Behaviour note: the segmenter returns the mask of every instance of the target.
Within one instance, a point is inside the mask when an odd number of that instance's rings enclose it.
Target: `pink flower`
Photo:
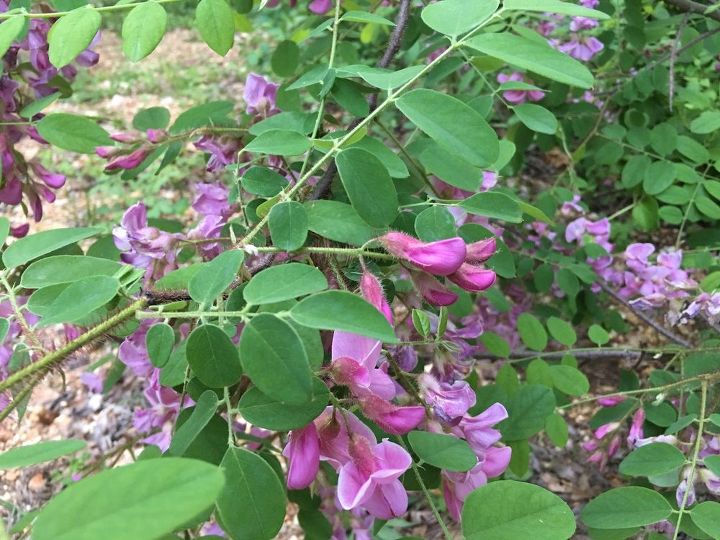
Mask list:
[[[360,403],[363,413],[385,431],[390,434],[401,435],[407,433],[415,428],[422,422],[425,417],[425,409],[420,406],[397,406],[375,395],[371,395],[362,399]]]
[[[467,252],[465,262],[472,263],[483,263],[493,256],[496,252],[497,246],[495,238],[488,238],[490,239],[481,240],[470,244],[466,246]]]
[[[444,276],[449,275],[456,271],[465,260],[466,248],[464,241],[458,237],[429,243],[425,243],[404,233],[396,232],[390,232],[379,239],[388,251],[392,254],[411,263],[417,267],[432,274]]]
[[[576,35],[573,39],[566,43],[558,45],[559,50],[581,61],[587,62],[589,61],[604,48],[604,44],[596,38],[591,36],[587,37],[580,37]]]
[[[309,486],[314,480],[319,470],[320,458],[320,441],[315,423],[310,423],[302,429],[290,431],[288,442],[282,453],[288,460],[287,485],[289,489],[303,489]]]
[[[149,154],[151,149],[148,147],[141,147],[129,154],[122,155],[112,160],[106,165],[104,170],[108,172],[120,169],[124,169],[127,170],[136,168],[142,163]]]
[[[391,308],[387,301],[381,284],[377,277],[368,271],[364,270],[360,280],[360,288],[362,295],[368,302],[376,307],[386,318],[391,325],[393,324],[393,316]]]
[[[493,271],[464,262],[456,272],[448,276],[448,279],[464,289],[471,292],[481,292],[491,287],[496,282],[496,275]]]
[[[645,418],[645,411],[641,406],[634,414],[628,434],[627,440],[628,444],[632,447],[638,440],[642,439],[644,434],[643,425]]]
[[[309,5],[310,11],[316,14],[321,15],[327,12],[332,6],[332,0],[312,0]]]
[[[251,72],[247,77],[243,96],[247,106],[246,112],[253,115],[260,114],[268,116],[278,111],[276,107],[276,96],[279,85],[271,82],[260,75]]]
[[[339,471],[337,495],[342,508],[350,510],[361,506],[377,518],[388,519],[402,515],[407,509],[407,493],[398,478],[411,466],[412,461],[411,456],[400,446],[386,440],[376,445],[361,437],[354,437],[350,443],[350,459]]]
[[[427,273],[412,272],[412,278],[418,290],[426,301],[431,304],[437,306],[447,306],[457,302],[458,295],[447,288],[434,277]]]

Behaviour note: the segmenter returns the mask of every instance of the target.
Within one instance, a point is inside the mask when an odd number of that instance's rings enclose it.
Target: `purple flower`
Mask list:
[[[581,17],[573,17],[569,26],[571,31],[575,32],[592,29],[597,27],[599,23],[596,19],[585,17],[579,16]]]
[[[392,311],[386,299],[381,283],[373,274],[364,269],[360,281],[360,288],[363,298],[373,305],[383,314],[390,324],[394,323]]]
[[[337,494],[342,508],[350,510],[361,506],[374,516],[381,519],[388,519],[402,515],[407,510],[408,494],[398,478],[411,466],[412,458],[401,446],[386,440],[374,446],[367,438],[355,437],[350,440],[350,460],[342,466],[339,472]]]
[[[180,409],[180,395],[171,388],[161,386],[159,382],[159,370],[155,369],[150,378],[149,385],[145,392],[145,396],[151,406],[137,411],[136,410],[133,423],[139,433],[149,433],[156,430],[162,430],[145,438],[144,442],[158,446],[163,452],[168,449],[171,439],[171,423],[175,421]],[[192,404],[192,400],[186,398],[186,406]]]
[[[451,274],[456,271],[465,260],[466,248],[464,241],[458,237],[427,243],[423,242],[404,233],[398,232],[390,232],[379,239],[388,252],[399,258],[407,261],[419,268],[432,274],[444,276]]]
[[[149,319],[143,319],[137,330],[124,339],[119,348],[117,357],[139,377],[147,378],[153,372],[154,368],[149,358],[146,346],[146,336],[149,329],[156,322]]]
[[[315,423],[311,423],[303,428],[294,430],[289,433],[288,443],[282,453],[288,460],[287,485],[289,489],[303,489],[309,486],[314,480],[319,470],[320,456],[320,442]]]
[[[515,104],[525,103],[527,101],[541,101],[544,97],[544,92],[539,90],[505,90],[503,94],[504,99],[510,103]],[[523,74],[519,72],[513,72],[509,75],[501,73],[497,77],[497,81],[501,83],[512,82],[526,82]]]
[[[509,417],[504,406],[497,402],[481,413],[473,417],[465,416],[461,421],[459,425],[459,429],[461,433],[476,454],[481,455],[487,448],[492,446],[500,440],[502,435],[499,431],[493,428],[493,426]]]
[[[575,35],[571,41],[558,45],[559,50],[581,61],[588,62],[597,54],[604,49],[604,45],[596,38],[591,36],[587,37],[582,37]]]
[[[634,446],[637,441],[643,438],[644,433],[643,426],[645,418],[645,410],[641,407],[634,413],[628,435],[627,440],[629,446]]]
[[[217,172],[222,171],[229,165],[235,162],[239,151],[242,147],[242,140],[235,138],[226,136],[210,135],[204,135],[193,143],[195,147],[210,154],[206,169],[209,172]]]
[[[146,269],[146,279],[153,277],[157,279],[176,267],[176,245],[181,236],[164,232],[154,227],[148,227],[146,208],[143,203],[136,203],[125,212],[121,221],[121,226],[113,228],[113,236],[116,247],[122,252],[121,259],[125,262]]]
[[[122,169],[127,170],[133,169],[139,166],[146,158],[150,153],[152,149],[149,147],[145,147],[141,146],[141,147],[128,154],[121,155],[115,158],[105,166],[105,172],[109,172]]]
[[[475,405],[476,401],[476,396],[474,391],[467,382],[461,380],[457,380],[451,383],[438,381],[437,378],[429,374],[423,374],[420,381],[425,400],[442,420],[451,423],[460,417],[464,416],[471,407]]]
[[[312,0],[309,5],[310,11],[316,14],[321,15],[329,11],[332,6],[332,0]]]
[[[467,253],[465,261],[469,263],[483,263],[493,256],[496,252],[497,246],[495,238],[484,239],[467,245]]]
[[[279,85],[271,82],[262,76],[254,73],[250,73],[246,80],[243,97],[247,106],[246,113],[255,115],[269,116],[277,112],[276,103],[276,96]]]

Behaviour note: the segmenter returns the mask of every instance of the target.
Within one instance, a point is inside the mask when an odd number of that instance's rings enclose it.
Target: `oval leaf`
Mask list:
[[[21,279],[21,285],[25,288],[34,289],[51,285],[74,282],[87,277],[96,276],[112,276],[123,268],[122,264],[106,259],[87,256],[65,255],[58,255],[41,259],[30,264],[23,273]]]
[[[199,303],[210,304],[224,292],[231,284],[237,275],[244,259],[244,253],[239,250],[229,250],[222,253],[214,259],[202,265],[201,269],[190,279],[188,290],[191,298]]]
[[[672,508],[666,499],[660,494],[650,489],[633,486],[612,489],[602,494],[589,502],[581,512],[582,519],[589,527],[601,529],[615,529],[648,525],[665,519],[672,514]]]
[[[212,505],[223,487],[224,479],[221,470],[210,464],[196,460],[177,458],[165,458],[138,462],[115,469],[110,469],[72,484],[56,496],[42,509],[33,526],[33,539],[38,540],[111,540],[154,540],[174,530]]]
[[[450,471],[463,472],[468,471],[478,463],[477,457],[466,441],[451,435],[421,431],[413,431],[408,434],[408,439],[415,453],[425,462],[442,469]]]
[[[248,303],[256,305],[274,303],[321,291],[328,287],[327,279],[317,268],[299,263],[289,263],[268,268],[255,275],[245,287],[243,291],[244,298]]]
[[[675,470],[682,466],[685,462],[685,458],[682,452],[672,445],[665,443],[652,443],[640,447],[631,452],[621,463],[619,469],[621,473],[630,476],[651,476],[664,474]]]
[[[125,18],[122,28],[123,50],[129,60],[136,62],[146,57],[155,49],[162,39],[165,33],[167,20],[167,14],[162,5],[153,0],[148,0],[134,7]]]
[[[49,56],[50,62],[59,69],[70,63],[91,44],[100,27],[102,20],[100,13],[90,6],[83,6],[71,11],[59,19],[52,25],[48,34]]]
[[[345,291],[331,290],[307,297],[293,307],[290,312],[293,319],[301,325],[324,330],[340,330],[374,338],[389,343],[397,342],[393,329],[383,315],[373,306],[360,297]]]
[[[239,381],[242,375],[242,368],[237,349],[225,332],[217,326],[209,324],[205,324],[196,328],[188,337],[186,351],[187,360],[193,372],[203,384],[211,388],[219,388],[232,385]]]
[[[70,440],[52,441],[46,441],[35,444],[22,446],[8,450],[0,455],[0,469],[7,469],[19,467],[25,467],[53,460],[59,457],[76,452],[86,447],[86,444],[83,440],[69,439]]]
[[[196,10],[196,25],[203,40],[216,53],[223,56],[232,48],[234,40],[235,25],[234,20],[234,12],[228,3],[224,0],[201,0],[198,4]]]
[[[499,4],[498,0],[480,2],[476,0],[445,0],[429,5],[422,10],[421,18],[431,28],[445,35],[457,36],[472,29],[486,20],[496,11]]]
[[[273,242],[276,247],[286,251],[293,251],[301,248],[307,239],[308,231],[308,221],[307,212],[302,204],[295,201],[287,201],[273,206],[269,214],[269,219],[268,224]]]
[[[240,343],[240,352],[243,368],[254,384],[267,396],[293,404],[303,404],[311,401],[313,394],[312,374],[304,347],[300,338],[291,325],[274,315],[263,313],[252,318],[243,331]]]
[[[472,492],[465,501],[462,513],[462,528],[466,540],[515,540],[528,537],[529,532],[534,540],[564,540],[570,538],[575,530],[575,520],[573,512],[562,499],[541,487],[531,484],[508,480],[501,480],[486,485]]]
[[[67,113],[52,113],[42,118],[36,125],[38,133],[49,143],[59,148],[75,152],[94,155],[96,147],[113,145],[114,143],[107,132],[95,122],[85,117]]]

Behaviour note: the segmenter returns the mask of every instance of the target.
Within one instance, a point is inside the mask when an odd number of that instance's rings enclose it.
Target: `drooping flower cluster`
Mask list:
[[[234,213],[235,209],[229,202],[229,190],[223,183],[200,183],[195,186],[197,194],[191,207],[202,216],[200,223],[188,233],[188,238],[203,241],[197,244],[198,251],[204,258],[209,259],[213,258],[221,252],[221,243],[204,241],[219,237],[230,216]]]
[[[48,170],[35,158],[27,160],[18,148],[22,141],[31,140],[41,144],[46,144],[33,125],[20,115],[21,111],[34,100],[58,92],[60,88],[75,78],[78,70],[71,64],[58,70],[49,61],[47,36],[52,24],[52,19],[31,19],[26,37],[21,41],[11,44],[2,61],[4,70],[0,76],[0,121],[6,124],[0,133],[0,207],[22,205],[26,215],[31,214],[36,223],[43,217],[43,202],[52,203],[56,197],[55,191],[65,184],[65,176]],[[75,60],[78,65],[88,67],[97,63],[98,55],[89,49],[82,52]],[[26,223],[13,224],[11,231],[12,236],[21,237],[27,234],[30,224]],[[2,0],[0,4],[0,12],[8,11],[8,1]],[[37,113],[32,120],[39,120],[44,115]]]

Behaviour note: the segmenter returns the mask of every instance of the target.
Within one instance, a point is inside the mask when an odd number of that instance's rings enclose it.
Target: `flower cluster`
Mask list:
[[[491,287],[496,282],[496,273],[481,265],[495,253],[496,243],[494,239],[483,240],[467,245],[461,238],[457,237],[426,243],[400,232],[389,232],[378,239],[387,251],[401,260],[410,263],[416,270],[411,273],[414,281],[425,300],[434,305],[445,306],[454,303],[457,299],[457,295],[440,282],[435,276],[444,277],[468,292],[481,292]]]
[[[0,205],[16,206],[21,204],[26,214],[30,212],[37,223],[43,216],[43,202],[52,203],[56,198],[55,191],[65,184],[65,176],[48,170],[35,158],[27,160],[18,148],[24,140],[32,140],[41,144],[46,144],[33,125],[20,115],[21,111],[35,99],[49,96],[74,79],[78,69],[71,64],[59,70],[50,63],[47,37],[52,25],[52,19],[31,19],[25,39],[11,45],[3,58],[3,72],[0,76],[0,121],[6,124],[0,134]],[[98,62],[98,55],[89,49],[82,52],[74,61],[80,66],[89,67]],[[31,225],[27,222],[11,226],[11,234],[17,238],[27,234]],[[9,4],[6,0],[0,0],[0,12],[6,12]],[[37,113],[32,120],[39,120],[44,115]]]
[[[600,40],[593,36],[584,32],[598,28],[598,20],[581,16],[571,17],[569,24],[570,36],[567,41],[562,41],[557,38],[550,38],[549,43],[561,51],[583,62],[588,62],[604,49],[604,45]],[[558,26],[553,20],[553,15],[548,14],[548,20],[542,22],[537,30],[542,34],[548,36],[554,33]],[[596,8],[600,0],[580,0],[580,4],[588,8]],[[561,16],[556,16],[555,21],[559,22],[564,18]]]

